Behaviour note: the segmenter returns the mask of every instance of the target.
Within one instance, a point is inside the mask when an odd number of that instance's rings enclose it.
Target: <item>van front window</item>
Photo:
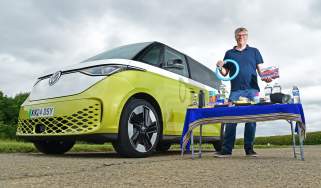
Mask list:
[[[139,43],[127,45],[115,48],[97,55],[86,60],[81,63],[86,62],[99,60],[110,59],[133,59],[138,53],[152,43],[150,42],[146,42],[144,43]]]

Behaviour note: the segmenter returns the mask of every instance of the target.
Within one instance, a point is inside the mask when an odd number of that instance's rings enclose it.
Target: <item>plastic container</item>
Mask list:
[[[275,84],[274,82],[272,93],[281,93],[281,85],[276,82]]]
[[[301,103],[300,99],[300,95],[299,90],[297,86],[293,86],[292,91],[292,99],[294,104]]]
[[[270,96],[272,93],[272,87],[268,84],[267,84],[264,89],[265,95],[265,102],[271,102]]]

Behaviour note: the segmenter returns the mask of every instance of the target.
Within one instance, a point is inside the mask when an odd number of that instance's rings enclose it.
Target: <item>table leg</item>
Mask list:
[[[296,144],[294,131],[293,122],[292,121],[288,122],[290,123],[291,127],[292,143],[293,150],[294,158],[297,158],[296,153]]]
[[[221,146],[219,151],[216,152],[221,152],[223,147],[224,139],[225,129],[224,131],[225,127],[225,123],[221,123],[220,139],[220,142]]]
[[[192,155],[192,159],[194,159],[194,142],[193,129],[191,132],[191,145]]]
[[[199,150],[198,154],[199,156],[197,157],[201,158],[202,154],[202,123],[200,126],[200,130],[199,143]]]
[[[298,134],[299,138],[300,150],[300,155],[302,162],[304,159],[304,151],[303,140],[302,136],[303,137],[301,130],[301,128],[302,127],[298,126]]]

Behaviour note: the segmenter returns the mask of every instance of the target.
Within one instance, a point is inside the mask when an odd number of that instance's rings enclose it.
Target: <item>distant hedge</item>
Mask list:
[[[291,145],[292,143],[292,136],[290,135],[285,135],[281,136],[276,136],[260,137],[256,137],[255,140],[255,144],[260,145],[269,145],[267,144],[275,145]],[[321,132],[312,132],[306,134],[306,138],[304,142],[305,145],[320,145],[321,143]],[[236,144],[239,145],[243,145],[244,141],[243,139],[237,139]],[[296,140],[298,144],[298,139],[296,136]]]
[[[15,123],[15,125],[13,124],[9,125],[5,124],[2,122],[0,122],[0,139],[15,139],[16,137],[16,132],[17,126]]]
[[[17,96],[12,97],[4,95],[2,91],[0,91],[0,138],[3,139],[14,139],[17,125],[19,111],[21,104],[25,101],[29,94],[30,93],[22,93],[15,95]]]

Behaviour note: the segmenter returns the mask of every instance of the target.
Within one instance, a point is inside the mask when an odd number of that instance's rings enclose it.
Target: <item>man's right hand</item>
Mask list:
[[[225,64],[224,61],[220,60],[216,63],[217,68],[218,66],[219,68],[219,70],[222,75],[225,76],[227,75],[229,70],[226,69],[222,66]]]
[[[216,63],[217,68],[218,67],[223,67],[224,63],[224,61],[220,60]]]

